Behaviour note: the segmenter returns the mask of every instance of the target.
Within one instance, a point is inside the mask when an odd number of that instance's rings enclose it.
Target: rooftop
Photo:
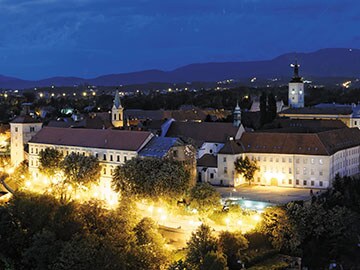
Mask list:
[[[172,147],[177,145],[181,142],[178,138],[166,137],[153,137],[147,145],[140,151],[139,155],[145,157],[151,157],[162,158],[166,156],[166,155]]]
[[[117,130],[107,129],[73,129],[65,128],[45,127],[38,132],[30,141],[30,143],[37,143],[53,145],[61,145],[94,148],[119,150],[138,151],[152,134],[150,132],[140,131]]]
[[[234,127],[232,123],[210,122],[178,122],[174,121],[171,125],[165,137],[179,137],[185,139],[189,138],[195,141],[199,146],[204,142],[215,142],[222,143],[227,141],[231,137],[235,137],[238,131],[239,127]]]
[[[213,155],[209,154],[205,154],[198,160],[197,161],[197,166],[204,167],[217,167],[217,157]]]
[[[18,116],[11,121],[11,123],[41,123],[41,121],[31,117],[27,115],[22,115]]]
[[[235,141],[228,141],[220,151],[220,154],[258,153],[291,154],[316,155],[331,155],[340,150],[360,145],[360,130],[357,128],[345,128],[315,133],[268,133],[264,132],[244,133],[240,139]]]

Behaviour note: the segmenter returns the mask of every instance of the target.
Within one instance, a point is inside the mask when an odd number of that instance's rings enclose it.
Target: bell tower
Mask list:
[[[303,108],[304,106],[304,85],[302,77],[299,76],[299,69],[300,65],[295,60],[295,64],[291,64],[291,66],[294,70],[294,73],[292,78],[290,82],[289,81],[288,97],[288,101],[289,107],[294,108]]]
[[[114,101],[112,109],[112,113],[111,117],[112,123],[114,127],[123,127],[124,125],[123,111],[124,109],[121,104],[119,93],[116,89],[116,91]]]

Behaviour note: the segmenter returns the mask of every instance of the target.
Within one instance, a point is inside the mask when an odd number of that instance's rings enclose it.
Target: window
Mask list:
[[[113,161],[113,155],[110,155],[110,161]]]
[[[226,162],[227,161],[226,157],[223,157],[223,162]]]
[[[307,185],[307,181],[305,180],[303,180],[303,185],[306,186]]]
[[[323,182],[321,181],[319,181],[319,186],[323,187],[321,186],[323,186]]]
[[[296,158],[296,162],[298,165],[299,161],[299,158]]]
[[[120,157],[121,156],[117,155],[117,162],[120,162]]]
[[[311,175],[314,175],[314,169],[311,169]]]
[[[285,183],[285,179],[283,179],[282,182],[283,186]]]
[[[178,157],[178,150],[173,150],[173,157],[176,158]]]
[[[95,157],[98,158],[99,157],[98,153],[95,153]]]
[[[30,152],[33,153],[33,148],[32,146]]]
[[[214,173],[210,173],[210,178],[213,179],[214,177]]]
[[[35,127],[30,127],[30,132],[34,132],[35,131]]]
[[[314,186],[314,181],[312,179],[311,184],[311,186]]]
[[[35,153],[38,154],[38,148],[35,148]]]
[[[284,163],[286,162],[284,156],[282,159],[283,164]]]
[[[296,174],[297,174],[301,173],[299,172],[299,168],[296,168]]]
[[[315,163],[315,159],[313,158],[311,158],[311,164],[314,164]]]
[[[266,162],[266,157],[263,157],[263,161]]]
[[[103,170],[103,174],[106,175],[106,167],[104,167]]]
[[[106,161],[106,154],[103,154],[103,160]]]
[[[15,132],[18,132],[18,127],[15,127]]]
[[[276,158],[276,162],[279,162],[279,160],[280,159]]]
[[[319,172],[320,177],[321,176],[323,175],[323,171],[321,169]]]
[[[292,174],[292,169],[293,168],[289,167],[289,174]]]
[[[124,156],[124,162],[128,161],[127,160],[127,156]]]
[[[291,185],[292,183],[292,179],[288,179],[288,184]]]
[[[211,155],[213,152],[213,150],[211,149],[209,151]]]
[[[224,174],[227,174],[227,167],[224,167]]]
[[[299,185],[299,181],[300,180],[296,179],[296,185]]]
[[[114,120],[116,120],[116,114],[114,114]]]
[[[323,165],[321,164],[323,164],[323,160],[321,159],[319,159],[319,164]]]
[[[306,175],[307,173],[307,168],[305,166],[303,169],[303,175]]]
[[[304,164],[307,164],[307,158],[304,158],[303,161]]]
[[[289,163],[292,163],[292,158],[289,158]]]

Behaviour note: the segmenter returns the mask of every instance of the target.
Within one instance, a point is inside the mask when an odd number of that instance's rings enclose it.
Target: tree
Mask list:
[[[206,255],[210,252],[217,252],[217,242],[216,238],[212,234],[211,229],[209,226],[202,224],[196,231],[192,233],[190,240],[187,242],[187,246],[188,250],[186,258],[186,263],[190,265],[190,269],[199,269],[204,262]]]
[[[39,167],[39,171],[45,174],[45,175],[52,176],[56,174],[56,173],[60,171],[61,167],[60,165],[63,159],[63,155],[59,150],[52,148],[46,148],[45,150],[41,150],[39,153],[39,160],[40,164]]]
[[[214,187],[207,183],[198,183],[197,185],[193,187],[190,191],[190,205],[197,210],[202,213],[209,213],[213,211],[216,209],[221,207],[221,205],[220,201],[221,197]]]
[[[86,185],[90,183],[98,181],[100,177],[100,173],[101,169],[99,162],[97,158],[93,156],[86,156],[79,154],[75,153],[71,153],[71,154],[65,157],[61,164],[66,180],[65,181],[66,183],[74,185]]]
[[[239,266],[238,261],[240,258],[240,252],[248,248],[248,240],[239,232],[234,232],[224,231],[220,233],[219,238],[219,249],[222,253],[226,255],[227,263],[228,267],[231,269],[235,269]]]
[[[181,199],[188,190],[191,184],[191,178],[189,170],[181,162],[173,160],[165,159],[147,158],[143,159],[139,158],[135,158],[127,161],[125,164],[116,168],[113,177],[113,185],[116,191],[120,191],[123,194],[133,194],[142,197],[155,199],[162,198],[172,200],[176,200]]]
[[[267,115],[267,96],[265,92],[262,92],[261,96],[260,97],[260,121],[261,125],[263,125],[268,122],[267,121],[268,116]]]
[[[152,219],[148,218],[143,218],[135,227],[134,229],[137,247],[135,252],[137,259],[132,261],[134,269],[136,265],[139,265],[135,268],[142,269],[152,269],[154,270],[159,269],[159,266],[168,264],[168,255],[164,249],[165,242],[159,232],[157,227]]]
[[[217,252],[212,251],[207,253],[202,264],[200,268],[202,270],[226,270],[230,269],[227,267],[227,261],[223,253]]]
[[[277,106],[275,97],[272,92],[268,96],[268,112],[267,110],[268,121],[266,122],[271,122],[276,118],[277,112]]]
[[[241,157],[237,158],[234,163],[236,172],[241,175],[245,178],[245,180],[249,182],[249,185],[251,185],[251,180],[252,182],[255,173],[259,168],[257,165],[257,164],[256,160],[251,161],[246,155],[245,158]]]

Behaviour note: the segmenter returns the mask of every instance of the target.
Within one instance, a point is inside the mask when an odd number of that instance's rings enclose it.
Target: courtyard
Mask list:
[[[227,198],[232,197],[246,200],[266,202],[274,204],[283,204],[287,203],[291,201],[302,200],[308,200],[311,198],[310,193],[310,189],[294,188],[279,187],[271,186],[266,186],[248,185],[246,184],[235,188],[233,187],[216,187],[216,190],[220,193],[222,198]],[[315,194],[325,191],[318,189],[312,189],[313,193]]]

